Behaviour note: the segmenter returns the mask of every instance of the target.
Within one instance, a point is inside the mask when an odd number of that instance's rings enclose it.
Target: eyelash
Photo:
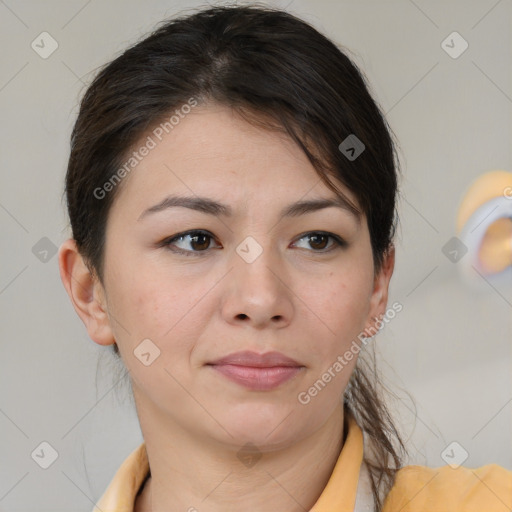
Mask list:
[[[200,230],[191,230],[185,232],[179,233],[162,241],[159,245],[161,247],[165,247],[171,251],[179,254],[183,254],[186,256],[199,256],[203,253],[206,253],[210,248],[202,251],[184,250],[183,249],[171,248],[172,243],[187,236],[205,235],[212,239],[216,239],[208,231]],[[331,252],[332,250],[344,248],[348,245],[347,242],[340,237],[332,233],[321,231],[310,231],[299,236],[298,241],[312,235],[319,235],[327,237],[333,240],[334,244],[326,250],[315,250],[312,252],[319,254],[323,254]]]

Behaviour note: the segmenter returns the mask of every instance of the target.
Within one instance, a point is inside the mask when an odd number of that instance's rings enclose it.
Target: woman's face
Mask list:
[[[319,208],[298,207],[282,215],[298,202],[337,199],[323,183],[302,151],[286,136],[253,127],[222,106],[208,106],[188,113],[161,141],[148,132],[156,144],[127,176],[111,209],[107,225],[104,269],[105,301],[112,336],[131,375],[139,415],[148,414],[172,428],[180,428],[193,435],[234,446],[252,442],[262,449],[283,447],[320,429],[339,405],[357,358],[350,359],[339,372],[332,369],[361,333],[383,309],[392,270],[375,281],[371,245],[365,217],[359,219],[346,208],[334,206]],[[210,364],[238,351],[278,352],[296,362],[295,368],[254,369]],[[332,378],[315,392],[307,392],[330,367]],[[187,198],[189,207],[175,205],[176,197]],[[339,187],[356,204],[355,198],[345,187]],[[145,136],[135,150],[149,140]]]

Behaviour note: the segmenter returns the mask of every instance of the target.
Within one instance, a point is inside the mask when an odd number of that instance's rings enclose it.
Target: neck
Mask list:
[[[303,512],[312,508],[325,487],[339,456],[346,431],[344,424],[344,413],[342,404],[334,410],[326,423],[312,435],[280,450],[256,452],[248,457],[233,448],[199,439],[175,424],[161,418],[155,410],[145,406],[142,414],[139,401],[136,396],[137,408],[146,445],[151,474],[136,502],[135,512],[179,511],[196,512],[219,512],[232,509],[234,503],[238,503],[254,512],[277,510],[289,512]]]

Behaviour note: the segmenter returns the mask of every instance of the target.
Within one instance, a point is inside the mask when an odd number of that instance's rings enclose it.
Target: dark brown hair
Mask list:
[[[103,251],[108,213],[123,182],[100,196],[96,191],[115,178],[135,145],[151,129],[193,98],[200,106],[214,102],[230,107],[250,122],[287,133],[306,154],[319,176],[330,189],[340,195],[337,183],[343,183],[357,198],[358,204],[353,206],[365,213],[371,240],[375,272],[379,271],[395,234],[398,161],[391,131],[377,104],[372,98],[364,75],[341,49],[310,25],[285,11],[257,4],[250,5],[210,7],[165,21],[153,32],[102,68],[84,94],[72,135],[65,189],[73,237],[90,270],[103,282]],[[376,512],[381,510],[382,500],[393,484],[396,469],[400,468],[405,448],[381,396],[383,388],[375,365],[365,367],[361,356],[344,397],[344,406],[352,411],[364,431],[375,444],[374,460],[365,459],[370,470]],[[339,147],[349,136],[356,137],[365,148],[356,159]]]

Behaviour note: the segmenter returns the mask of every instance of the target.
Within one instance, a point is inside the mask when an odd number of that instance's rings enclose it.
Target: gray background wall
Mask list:
[[[393,405],[411,452],[411,464],[445,465],[440,453],[454,440],[469,453],[464,465],[473,468],[493,461],[512,470],[512,393],[511,378],[512,290],[511,285],[470,287],[460,279],[457,266],[442,253],[442,247],[455,233],[455,213],[464,190],[477,175],[492,169],[512,170],[511,1],[488,0],[287,1],[270,3],[299,15],[349,49],[365,73],[400,142],[403,174],[396,268],[391,287],[390,303],[401,301],[403,309],[375,340],[382,357],[381,368],[388,383],[401,400]],[[60,282],[56,256],[50,251],[43,262],[35,255],[43,244],[57,248],[69,234],[62,195],[70,134],[79,98],[95,69],[153,28],[160,19],[203,3],[171,0],[45,1],[0,0],[0,37],[3,45],[0,75],[1,140],[0,167],[2,182],[0,190],[1,259],[0,274],[1,335],[0,380],[0,511],[90,511],[122,461],[142,440],[129,392],[107,353],[90,341]],[[450,57],[440,45],[451,32],[458,31],[470,46],[457,58]],[[56,461],[44,471],[30,455],[45,440],[59,453]],[[30,45],[45,30],[59,43],[56,51],[44,60]],[[404,391],[414,396],[417,412]]]

